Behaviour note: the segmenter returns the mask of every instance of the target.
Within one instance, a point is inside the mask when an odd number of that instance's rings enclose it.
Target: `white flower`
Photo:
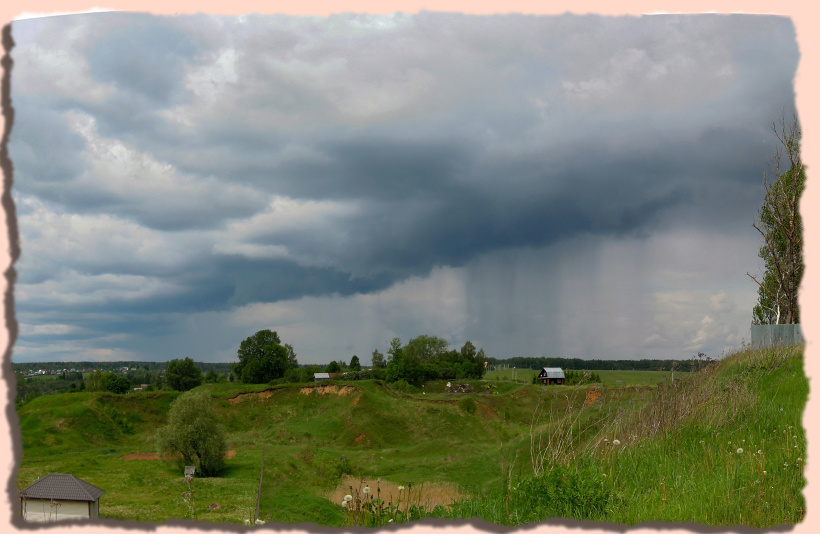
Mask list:
[[[369,486],[365,486],[363,489],[363,493],[366,495],[370,493],[370,489]]]
[[[762,454],[762,450],[758,450],[757,453],[758,454]]]
[[[700,440],[699,444],[700,443],[701,444],[705,444],[705,441],[704,440]]]
[[[346,509],[348,508],[348,501],[344,500],[343,500],[341,504],[342,507]]]
[[[387,522],[392,523],[393,521],[393,519],[389,519],[389,521]]]
[[[767,473],[768,472],[764,470],[763,473],[763,475],[766,475]]]
[[[351,495],[347,494],[346,496],[345,494],[344,500],[345,502],[349,502],[353,500],[353,497]]]
[[[451,387],[451,383],[449,382],[448,381],[446,385],[449,389]]]
[[[402,491],[406,488],[402,485],[398,486],[398,491]]]
[[[607,474],[605,473],[602,475],[605,479],[607,476]]]
[[[797,458],[797,462],[800,463],[798,462],[802,462],[802,458],[798,457],[800,458]]]
[[[617,446],[621,444],[621,443],[618,439],[614,439],[612,443]]]
[[[256,525],[263,525],[267,522],[258,518],[255,522]]]
[[[738,453],[736,454],[742,454],[744,452],[742,448],[738,448],[736,452]]]

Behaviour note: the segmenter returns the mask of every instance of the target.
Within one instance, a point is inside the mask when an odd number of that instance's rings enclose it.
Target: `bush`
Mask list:
[[[224,431],[220,425],[209,396],[202,392],[188,392],[179,396],[172,404],[168,413],[169,424],[158,431],[156,437],[156,444],[158,456],[163,459],[167,453],[174,458],[180,471],[187,465],[195,466],[197,475],[209,477],[219,475],[224,467],[224,457],[227,447]]]

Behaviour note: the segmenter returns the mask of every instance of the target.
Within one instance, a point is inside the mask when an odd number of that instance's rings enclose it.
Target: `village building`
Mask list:
[[[314,373],[314,381],[319,382],[331,379],[338,378],[342,378],[344,375],[344,373]]]
[[[538,378],[543,385],[550,385],[555,384],[560,385],[564,384],[565,376],[563,370],[560,368],[548,368],[544,367],[538,376]]]
[[[70,474],[49,474],[19,492],[20,504],[20,514],[26,522],[51,522],[62,520],[90,519],[99,517],[99,498],[105,491]]]

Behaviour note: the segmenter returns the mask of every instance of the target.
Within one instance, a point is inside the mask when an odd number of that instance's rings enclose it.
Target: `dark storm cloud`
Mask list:
[[[463,267],[485,256],[514,249],[539,249],[583,238],[643,238],[679,225],[730,233],[748,230],[762,193],[759,182],[773,146],[769,122],[793,106],[792,80],[798,59],[792,24],[785,18],[737,16],[643,17],[479,17],[423,13],[417,16],[301,18],[283,17],[160,17],[115,13],[13,23],[20,29],[12,91],[18,114],[9,148],[16,167],[24,254],[20,262],[21,312],[42,314],[54,308],[112,316],[78,337],[125,331],[170,336],[186,314],[229,310],[253,303],[338,295],[372,294],[414,276],[426,277],[438,267]],[[26,339],[67,339],[72,335],[57,328]],[[84,321],[63,316],[47,320],[80,329]],[[99,278],[99,297],[88,295]]]

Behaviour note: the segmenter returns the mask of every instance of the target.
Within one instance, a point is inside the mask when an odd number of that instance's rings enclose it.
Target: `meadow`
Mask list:
[[[310,523],[329,526],[380,525],[430,517],[453,519],[480,517],[494,523],[513,526],[561,517],[631,524],[647,521],[695,522],[713,526],[744,525],[763,528],[800,522],[805,514],[803,465],[807,446],[801,420],[808,393],[801,346],[739,352],[696,373],[646,375],[647,371],[600,371],[604,384],[565,387],[516,382],[492,374],[481,381],[439,381],[402,387],[374,380],[274,386],[209,383],[198,388],[209,393],[228,434],[230,457],[221,478],[196,478],[193,504],[180,497],[187,487],[175,465],[151,458],[154,432],[166,422],[167,410],[179,393],[163,391],[122,394],[79,392],[38,397],[19,408],[23,448],[16,480],[21,489],[49,472],[71,473],[105,490],[100,506],[100,517],[161,523],[174,518],[238,524],[253,518],[264,453],[259,519],[277,523]],[[353,499],[344,508],[341,504],[348,493]]]
[[[663,381],[672,379],[671,373],[667,371],[625,370],[594,370],[602,378],[602,384],[613,386],[654,386]],[[533,376],[539,375],[540,370],[526,369],[513,369],[488,370],[484,378],[491,381],[498,380],[505,380],[530,384]],[[681,378],[688,375],[688,372],[675,371],[675,379]]]

